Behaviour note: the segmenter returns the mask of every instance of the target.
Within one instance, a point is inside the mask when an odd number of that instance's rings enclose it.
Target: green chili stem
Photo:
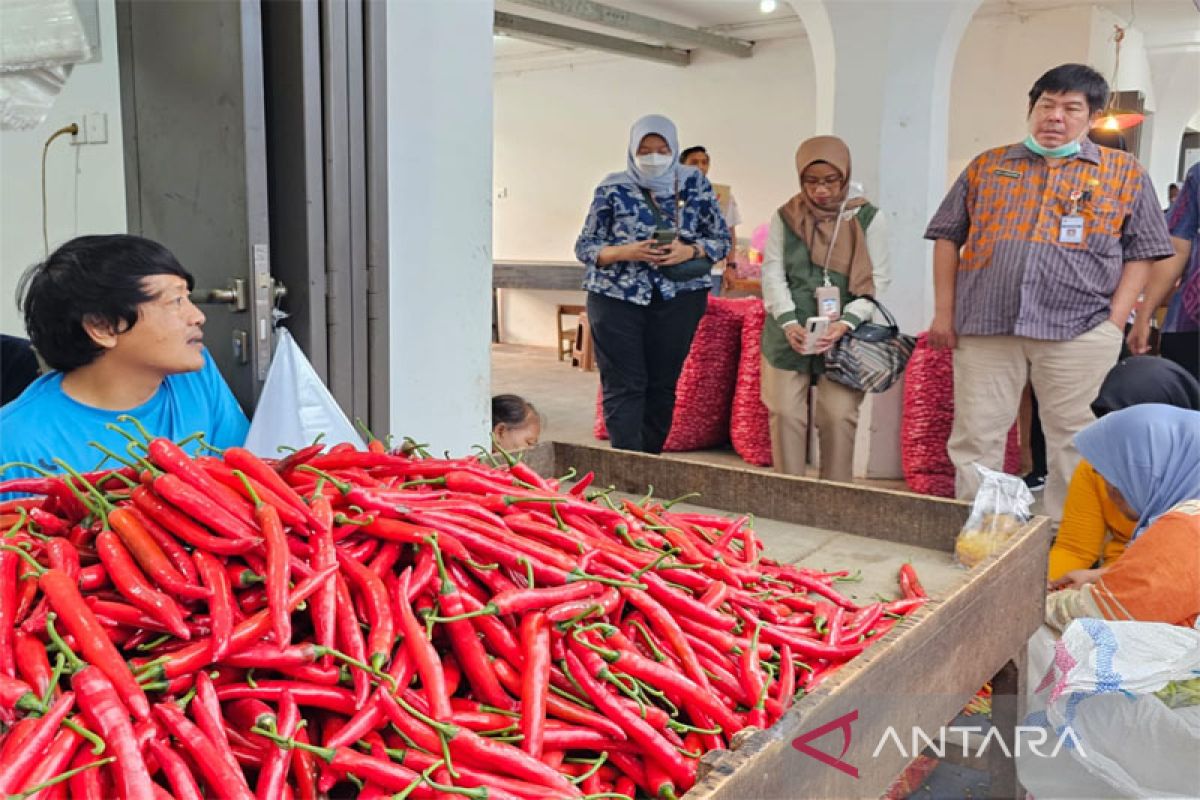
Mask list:
[[[122,414],[117,417],[118,422],[131,424],[145,440],[148,444],[153,438],[138,418],[127,414]]]
[[[19,793],[8,796],[7,800],[24,800],[46,789],[64,782],[85,771],[112,763],[117,759],[111,756],[88,764],[68,770],[47,781],[27,789]]]

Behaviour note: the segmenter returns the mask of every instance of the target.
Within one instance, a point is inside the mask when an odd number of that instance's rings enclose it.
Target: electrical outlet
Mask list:
[[[90,113],[85,115],[85,127],[88,144],[96,144],[107,143],[108,139],[107,122],[107,115],[104,113]]]
[[[71,145],[99,144],[107,143],[108,139],[107,120],[107,114],[100,112],[82,114],[72,121],[78,128],[78,132],[71,137]]]

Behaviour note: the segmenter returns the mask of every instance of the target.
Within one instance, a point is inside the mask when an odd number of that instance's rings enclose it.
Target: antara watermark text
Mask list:
[[[996,747],[1007,757],[1030,756],[1048,758],[1056,757],[1065,745],[1085,756],[1082,745],[1070,727],[1066,727],[1055,738],[1050,730],[1040,727],[1017,726],[1014,730],[1013,743],[1011,747],[996,727],[986,728],[974,726],[943,726],[932,738],[922,728],[913,728],[906,749],[906,743],[894,727],[889,726],[883,733],[871,756],[876,759],[886,748],[893,747],[904,757],[914,758],[926,750],[936,757],[944,758],[948,747],[956,749],[960,741],[962,755],[969,757],[983,757],[991,747]],[[971,734],[984,734],[978,740]]]

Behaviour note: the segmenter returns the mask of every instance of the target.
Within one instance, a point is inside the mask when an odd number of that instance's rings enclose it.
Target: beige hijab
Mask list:
[[[847,275],[850,293],[855,296],[874,295],[873,267],[867,246],[865,232],[856,217],[842,221],[831,252],[830,240],[834,232],[838,212],[822,210],[809,201],[802,190],[779,208],[779,214],[791,230],[807,245],[813,263],[828,270]],[[839,170],[844,178],[842,194],[838,198],[839,203],[846,198],[851,174],[851,159],[848,147],[839,137],[818,135],[801,143],[796,155],[797,176],[814,163],[825,162]],[[856,209],[867,202],[859,197],[846,203],[846,210]]]

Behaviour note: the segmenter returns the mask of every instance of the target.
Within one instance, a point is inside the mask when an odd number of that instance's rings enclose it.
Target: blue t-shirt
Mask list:
[[[125,411],[104,410],[85,405],[67,396],[62,389],[63,372],[51,372],[37,379],[16,399],[0,409],[0,464],[16,461],[32,463],[53,472],[62,472],[52,460],[59,457],[77,470],[90,471],[99,467],[106,457],[87,443],[95,440],[124,457],[128,440],[105,426],[124,414],[136,417],[152,435],[163,436],[177,441],[197,432],[203,432],[207,443],[220,448],[243,445],[248,429],[248,421],[206,349],[204,367],[199,371],[168,376],[151,399],[139,406]],[[30,470],[15,467],[6,470],[0,480],[33,475]],[[131,424],[122,424],[125,429],[137,435]],[[102,466],[120,467],[109,459]],[[187,449],[194,452],[198,445],[191,443]]]

